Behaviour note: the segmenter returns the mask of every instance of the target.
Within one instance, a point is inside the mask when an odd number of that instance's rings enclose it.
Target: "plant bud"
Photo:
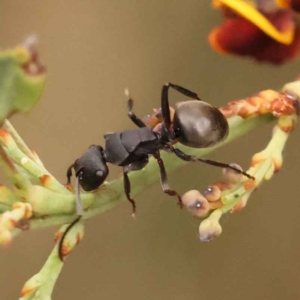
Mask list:
[[[200,218],[205,217],[208,213],[210,208],[209,204],[207,200],[199,191],[195,190],[191,190],[187,192],[182,196],[182,202],[183,204],[187,209],[189,211],[195,216]]]
[[[82,221],[80,221],[74,225],[65,237],[62,243],[62,246],[60,250],[59,248],[59,254],[61,255],[61,259],[67,256],[68,256],[75,246],[76,245],[80,243],[83,237],[84,233],[84,227]],[[55,241],[59,244],[63,234],[68,226],[64,225],[55,233]]]
[[[211,219],[206,219],[202,221],[199,227],[199,237],[202,242],[208,242],[212,240],[216,237],[220,236],[222,232],[222,228],[217,220]]]
[[[221,191],[219,187],[215,185],[211,185],[213,186],[209,186],[204,192],[204,195],[207,200],[210,201],[216,201],[220,199],[221,197]]]
[[[241,182],[241,181],[243,178],[243,174],[240,173],[230,168],[224,168],[223,171],[223,175],[225,180],[228,182],[233,184]],[[229,165],[237,169],[242,171],[243,169],[237,164],[233,163]]]

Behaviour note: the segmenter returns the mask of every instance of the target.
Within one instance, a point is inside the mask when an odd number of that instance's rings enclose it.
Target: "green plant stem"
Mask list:
[[[32,197],[29,197],[28,202],[32,204],[35,215],[31,222],[32,229],[68,223],[74,219],[75,215],[75,195],[62,195],[51,191],[51,194],[41,192],[38,198],[34,192]],[[88,219],[96,215],[109,210],[113,208],[121,202],[126,200],[123,190],[123,178],[119,178],[104,185],[97,191],[93,193],[86,193],[82,192],[82,200],[85,208],[84,219]],[[254,128],[256,128],[275,119],[270,114],[259,116],[245,120],[239,117],[233,117],[228,119],[230,127],[230,133],[226,141],[211,148],[201,149],[189,148],[178,144],[175,146],[189,154],[201,157],[225,145],[235,139],[245,134]],[[132,185],[131,195],[134,197],[154,183],[159,180],[160,176],[157,163],[154,159],[150,159],[150,161],[146,168],[140,171],[130,173],[131,187]],[[177,158],[172,154],[166,153],[162,153],[162,157],[164,161],[167,171],[171,172],[188,163]],[[37,190],[44,188],[39,186]]]
[[[21,151],[31,159],[33,160],[37,160],[36,159],[31,151],[17,132],[7,119],[3,123],[3,127],[13,138],[15,142],[19,147]],[[42,164],[40,161],[38,162]]]
[[[54,286],[63,266],[63,264],[57,255],[57,246],[55,246],[48,258],[46,262],[38,274],[35,275],[27,281],[26,285],[30,288],[33,288],[32,292],[20,298],[19,300],[40,299],[47,300],[51,300],[51,296]]]

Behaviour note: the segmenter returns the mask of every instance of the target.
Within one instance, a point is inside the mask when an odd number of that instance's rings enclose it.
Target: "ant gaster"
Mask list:
[[[105,141],[105,149],[97,145],[90,146],[88,150],[69,167],[67,172],[68,184],[71,182],[72,170],[74,167],[76,179],[76,204],[78,217],[67,227],[60,241],[59,248],[59,253],[62,260],[61,248],[63,240],[69,230],[81,217],[83,213],[79,190],[80,186],[86,191],[91,191],[97,189],[105,180],[109,173],[107,163],[123,167],[123,171],[124,189],[127,199],[131,202],[134,214],[136,210],[135,202],[130,195],[131,187],[128,175],[129,172],[143,169],[149,162],[149,155],[152,155],[157,161],[160,172],[162,189],[166,193],[172,196],[177,196],[181,205],[181,199],[179,194],[174,190],[170,189],[167,180],[167,176],[163,161],[160,156],[160,150],[171,152],[181,159],[187,161],[198,161],[219,167],[225,167],[233,169],[241,173],[250,178],[254,178],[246,173],[227,164],[211,160],[202,159],[189,155],[174,147],[170,144],[177,141],[184,145],[195,148],[203,148],[210,147],[222,141],[227,137],[229,129],[228,123],[226,119],[219,109],[203,101],[201,101],[197,94],[180,86],[171,83],[167,83],[162,87],[161,98],[161,108],[162,122],[158,131],[148,126],[132,112],[133,102],[127,89],[125,93],[128,98],[128,116],[139,129],[125,131],[118,133],[108,133],[104,135]],[[176,104],[173,120],[171,120],[168,93],[170,87],[176,90],[186,96],[195,100],[184,101]]]

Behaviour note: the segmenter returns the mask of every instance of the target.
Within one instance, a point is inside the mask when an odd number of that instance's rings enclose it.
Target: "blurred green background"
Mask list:
[[[1,0],[0,5],[0,44],[2,48],[16,45],[33,32],[39,35],[42,58],[49,68],[46,90],[38,106],[28,115],[15,115],[11,121],[29,146],[38,153],[50,171],[64,183],[66,168],[92,143],[103,144],[103,133],[110,131],[119,131],[134,127],[127,117],[124,93],[124,88],[128,87],[135,101],[135,112],[142,117],[159,105],[161,85],[169,80],[197,92],[204,100],[215,105],[223,105],[230,100],[245,97],[267,88],[279,88],[286,82],[293,80],[300,70],[299,61],[293,61],[281,67],[255,63],[250,60],[220,55],[211,50],[207,41],[208,32],[221,21],[221,13],[212,10],[210,1],[133,0],[127,1],[113,0],[29,1]],[[299,299],[300,264],[299,179],[299,130],[295,130],[288,142],[283,169],[252,196],[248,205],[242,212],[222,218],[223,235],[215,241],[207,244],[200,243],[197,237],[199,221],[177,208],[176,200],[163,194],[159,182],[137,197],[138,214],[136,222],[131,219],[131,206],[126,202],[115,209],[86,222],[86,233],[83,241],[68,258],[53,295],[53,299],[124,299],[221,300]],[[17,299],[24,282],[40,269],[54,245],[53,238],[56,227],[37,231],[26,232],[18,237],[9,248],[0,250],[0,299]],[[252,155],[264,148],[271,134],[271,125],[258,129],[209,156],[227,162],[236,162],[247,168]],[[221,170],[200,164],[191,164],[169,175],[170,185],[181,193],[194,188],[202,190],[220,177]],[[111,178],[115,178],[121,173],[119,168],[111,167]],[[172,91],[172,103],[183,98]]]

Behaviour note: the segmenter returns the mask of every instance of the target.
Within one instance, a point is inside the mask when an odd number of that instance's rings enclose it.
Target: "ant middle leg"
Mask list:
[[[125,194],[129,202],[131,203],[132,207],[132,215],[134,216],[136,212],[136,204],[134,200],[135,199],[132,199],[130,195],[131,191],[131,185],[128,174],[129,172],[134,171],[140,170],[144,168],[148,163],[148,158],[144,158],[144,159],[132,163],[123,167],[123,176],[124,188]]]
[[[177,196],[178,200],[178,205],[179,203],[180,208],[183,208],[181,197],[175,190],[170,189],[167,178],[167,175],[163,161],[160,156],[160,153],[158,152],[154,154],[154,158],[156,159],[160,170],[161,184],[164,193],[165,193],[171,196]]]
[[[229,168],[237,172],[242,174],[248,178],[254,180],[256,178],[247,173],[229,164],[216,161],[207,159],[204,159],[198,158],[195,156],[185,154],[185,153],[177,148],[171,147],[169,147],[170,151],[174,153],[176,156],[185,161],[194,161],[192,162],[198,161],[214,166],[224,168]]]
[[[128,110],[128,116],[136,126],[140,127],[138,128],[146,127],[146,125],[141,119],[137,117],[133,111],[133,99],[131,97],[128,89],[126,89],[125,92],[125,94],[128,98],[127,104]]]

